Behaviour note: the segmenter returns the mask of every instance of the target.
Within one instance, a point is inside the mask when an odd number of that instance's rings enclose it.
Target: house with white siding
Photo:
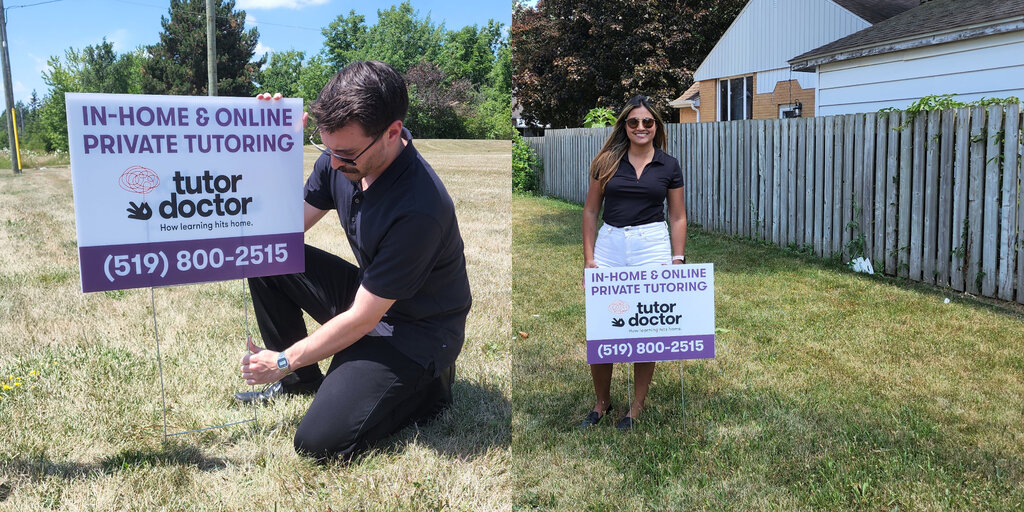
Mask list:
[[[914,8],[867,28],[799,55],[789,61],[794,73],[813,73],[817,84],[814,111],[821,116],[875,111],[887,107],[903,108],[925,96],[935,94],[953,94],[958,101],[968,102],[985,97],[1024,97],[1024,0],[929,0]]]
[[[669,105],[679,109],[679,122],[720,121],[742,119],[758,119],[814,115],[817,73],[792,70],[788,61],[796,56],[860,31],[918,5],[921,0],[750,0],[695,72],[693,86]]]

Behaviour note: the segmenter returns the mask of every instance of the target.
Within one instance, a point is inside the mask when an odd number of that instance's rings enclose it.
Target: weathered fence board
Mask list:
[[[898,177],[899,181],[898,208],[898,250],[897,275],[904,277],[909,277],[911,228],[912,178],[913,148],[914,141],[912,125],[913,121],[909,114],[903,113],[901,116],[902,128],[900,136],[900,163]]]
[[[814,237],[813,230],[814,226],[815,180],[815,149],[814,118],[803,119],[804,162],[803,169],[804,174],[803,203],[803,236],[802,245],[813,247]]]
[[[898,183],[897,178],[898,174],[899,152],[901,113],[893,112],[888,115],[887,146],[886,172],[885,221],[885,260],[884,273],[895,276],[897,268],[897,256],[899,248],[897,244],[897,217],[898,205],[897,201]]]
[[[888,114],[879,114],[876,120],[876,132],[874,144],[875,153],[874,174],[874,194],[872,198],[873,204],[873,249],[871,257],[875,265],[880,271],[884,269],[885,251],[885,211],[886,189],[886,132],[888,125]]]
[[[688,221],[720,232],[806,248],[825,259],[837,254],[870,257],[877,271],[958,290],[1024,303],[1024,194],[1021,150],[1024,146],[1021,105],[993,106],[921,113],[912,119],[900,112],[803,119],[741,121],[666,126],[667,152],[679,159],[684,179]],[[587,193],[589,164],[611,132],[610,128],[550,130],[543,138],[526,138],[545,165],[540,183],[544,193],[582,203]]]
[[[971,293],[978,293],[980,289],[982,240],[983,226],[982,219],[984,198],[983,191],[984,182],[985,142],[985,109],[981,107],[973,107],[971,113],[970,166],[969,175],[967,211],[968,219],[968,259],[965,274],[965,286],[967,291]]]
[[[943,286],[950,286],[952,200],[953,186],[953,154],[955,111],[947,110],[941,113],[939,173],[938,180],[939,185],[937,223],[936,250],[936,284]]]
[[[966,108],[956,110],[955,145],[955,154],[953,171],[952,226],[951,243],[953,248],[952,252],[950,286],[957,291],[964,291],[967,266],[967,260],[968,222],[967,211],[969,180],[969,152],[971,116],[971,109]]]
[[[835,214],[837,210],[835,200],[835,148],[835,129],[837,118],[832,117],[824,119],[824,165],[823,169],[824,179],[823,189],[822,250],[822,257],[830,257],[835,251],[833,244],[836,228],[834,222]]]
[[[824,132],[825,118],[814,118],[814,140],[815,156],[814,165],[815,181],[814,194],[815,200],[813,205],[814,213],[813,240],[815,253],[820,257],[824,256],[823,250],[824,246],[823,241],[824,236],[825,188],[825,138]]]
[[[940,111],[934,110],[928,113],[927,122],[927,134],[924,191],[924,201],[922,257],[922,281],[931,284],[935,283],[938,204],[938,167],[939,163]]]
[[[1001,227],[999,243],[999,287],[998,298],[1005,300],[1013,300],[1015,281],[1015,270],[1016,250],[1019,235],[1018,231],[1017,214],[1019,198],[1020,176],[1018,169],[1018,140],[1020,108],[1018,103],[1006,108],[1005,123],[1003,129],[1005,146],[1003,150],[1002,167],[1002,190],[999,223]]]
[[[910,238],[911,242],[909,262],[909,278],[920,282],[922,274],[923,221],[924,209],[924,191],[926,139],[927,120],[925,115],[922,113],[915,116],[913,124],[913,156],[911,181],[912,185]]]
[[[986,132],[987,145],[986,150],[986,163],[984,193],[982,264],[982,294],[988,296],[994,296],[996,291],[998,242],[998,220],[999,212],[998,203],[1000,192],[1000,161],[1002,157],[999,147],[1002,134],[1002,105],[991,105],[988,110],[988,120]]]
[[[854,118],[853,135],[853,196],[851,202],[853,206],[850,231],[850,239],[852,251],[848,251],[851,258],[863,256],[866,248],[865,241],[867,237],[863,236],[868,224],[864,221],[864,181],[867,177],[864,167],[864,141],[865,132],[864,128],[865,120],[863,114],[855,114]]]

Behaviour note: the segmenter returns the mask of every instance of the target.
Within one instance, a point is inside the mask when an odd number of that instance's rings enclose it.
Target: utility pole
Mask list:
[[[207,33],[208,83],[208,96],[217,96],[217,69],[216,65],[217,59],[215,22],[216,14],[215,4],[217,0],[206,0],[206,10],[207,19],[206,21]],[[2,5],[2,0],[0,0],[0,5]]]
[[[20,174],[21,170],[17,153],[15,124],[14,115],[14,104],[10,63],[9,59],[8,42],[6,27],[6,12],[3,4],[3,0],[0,0],[0,42],[2,42],[2,49],[0,49],[0,53],[2,53],[2,63],[4,79],[4,87],[6,104],[7,124],[12,169],[15,174]]]

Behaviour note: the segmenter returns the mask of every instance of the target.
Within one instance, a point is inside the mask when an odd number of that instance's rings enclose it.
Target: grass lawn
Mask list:
[[[510,510],[512,501],[509,367],[511,226],[508,222],[510,146],[508,141],[421,141],[416,145],[445,182],[457,206],[475,301],[459,363],[454,408],[429,426],[407,428],[369,454],[347,464],[335,462],[321,467],[293,453],[292,436],[310,400],[307,396],[279,401],[258,410],[258,423],[173,437],[165,444],[149,289],[83,294],[80,289],[69,169],[29,169],[21,176],[0,172],[0,510],[473,510]],[[155,289],[170,430],[179,431],[246,419],[254,410],[234,404],[230,394],[245,389],[237,370],[243,352],[246,317],[258,340],[252,312],[239,281]],[[330,214],[307,235],[308,242],[351,258],[335,214]],[[306,150],[307,170],[318,154]]]
[[[715,263],[717,359],[682,363],[686,416],[680,406],[680,362],[659,363],[639,430],[622,435],[612,425],[627,409],[626,366],[617,365],[612,391],[613,419],[583,433],[575,427],[593,405],[593,390],[586,361],[579,207],[552,200],[517,196],[512,199],[513,261],[513,329],[529,334],[511,349],[514,508],[554,510],[1023,510],[1024,498],[1024,310],[1012,304],[982,300],[905,281],[854,274],[841,266],[755,243],[691,229],[686,247],[689,261]]]

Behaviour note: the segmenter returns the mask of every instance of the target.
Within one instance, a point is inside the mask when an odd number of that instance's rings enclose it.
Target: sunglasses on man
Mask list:
[[[348,165],[353,166],[356,164],[356,160],[379,140],[384,132],[381,132],[372,140],[370,144],[354,157],[349,158],[339,155],[332,150],[314,141],[313,134],[310,135],[309,140],[311,145],[325,155],[332,157]]]
[[[626,121],[626,125],[631,129],[635,129],[642,123],[643,127],[648,129],[654,126],[655,122],[653,118],[649,117],[642,118],[642,120],[637,118],[628,118]]]

